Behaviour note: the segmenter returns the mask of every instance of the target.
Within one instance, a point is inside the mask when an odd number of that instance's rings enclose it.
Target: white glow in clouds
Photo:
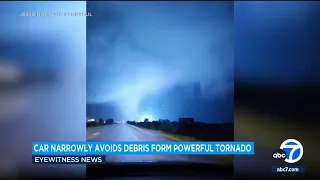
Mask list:
[[[148,118],[149,123],[150,122],[154,120],[152,116],[150,115],[145,115],[147,116],[141,115],[140,120],[139,118],[139,122],[144,122],[146,118],[147,120]]]

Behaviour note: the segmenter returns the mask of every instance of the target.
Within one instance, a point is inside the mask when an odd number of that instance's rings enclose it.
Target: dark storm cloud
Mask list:
[[[149,94],[169,88],[176,84],[200,82],[205,96],[218,95],[224,89],[234,86],[229,76],[233,76],[233,2],[227,2],[222,3],[216,2],[88,2],[86,10],[92,12],[93,17],[87,19],[87,66],[87,101],[95,103],[102,103],[112,101],[120,102],[120,106],[128,116],[135,115],[140,99]]]

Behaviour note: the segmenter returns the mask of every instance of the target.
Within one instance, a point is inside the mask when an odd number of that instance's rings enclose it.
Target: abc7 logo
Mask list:
[[[282,160],[286,159],[286,154],[284,150],[280,149],[276,150],[272,155],[274,160],[275,159],[282,159]]]

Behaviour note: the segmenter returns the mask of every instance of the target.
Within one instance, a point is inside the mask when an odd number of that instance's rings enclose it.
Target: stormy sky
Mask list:
[[[87,103],[115,103],[126,118],[136,116],[141,100],[147,96],[169,89],[178,84],[186,84],[201,83],[201,95],[206,98],[215,98],[233,86],[233,2],[87,2],[87,11],[92,12],[93,17],[87,18]]]

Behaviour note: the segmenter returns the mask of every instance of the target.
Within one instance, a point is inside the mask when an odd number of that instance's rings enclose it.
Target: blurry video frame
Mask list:
[[[233,141],[233,105],[233,85],[233,2],[87,2],[87,11],[94,15],[87,19],[87,141],[125,142],[166,141]],[[233,163],[233,156],[197,155],[107,155],[106,160],[112,162],[180,161],[214,163]]]

